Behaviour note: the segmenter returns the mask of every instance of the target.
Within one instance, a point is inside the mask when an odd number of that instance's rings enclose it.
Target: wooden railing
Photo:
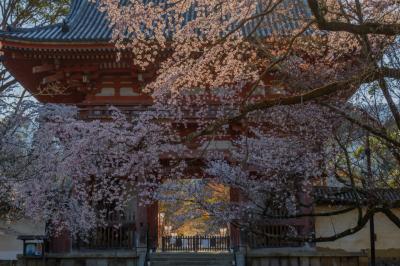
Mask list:
[[[87,239],[77,238],[74,244],[74,249],[78,250],[109,249],[130,249],[134,248],[135,222],[135,217],[132,215],[128,216],[124,214],[118,215],[109,215],[105,226],[101,226],[93,230]]]
[[[255,234],[249,234],[249,244],[251,248],[263,248],[286,247],[298,247],[303,244],[300,242],[290,240],[290,236],[296,233],[300,231],[300,227],[296,226],[284,225],[268,225],[263,228],[262,232]],[[293,232],[295,229],[297,232]]]
[[[196,251],[220,251],[229,250],[230,246],[230,236],[162,236],[162,251],[185,251],[189,252],[192,251],[198,252]]]

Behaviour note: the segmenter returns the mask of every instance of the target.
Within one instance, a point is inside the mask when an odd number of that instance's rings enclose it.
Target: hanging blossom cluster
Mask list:
[[[274,31],[293,36],[302,30],[302,24],[307,21],[307,13],[300,11],[305,9],[305,3],[301,1],[284,1],[280,0],[262,1],[247,0],[229,1],[148,1],[134,0],[123,5],[118,1],[100,0],[100,9],[107,13],[114,31],[114,41],[122,54],[131,51],[136,65],[146,70],[153,70],[157,72],[155,81],[146,86],[145,92],[150,93],[160,108],[167,109],[174,109],[174,113],[183,113],[185,109],[197,108],[197,116],[204,118],[211,102],[218,103],[218,109],[231,110],[233,105],[237,106],[243,99],[243,92],[248,84],[264,79],[263,68],[285,52],[285,43],[278,50],[270,49],[280,41],[270,34]],[[292,25],[281,26],[287,19]]]
[[[265,218],[261,214],[267,214],[272,215],[278,211],[284,210],[291,215],[302,211],[299,202],[301,203],[301,197],[310,197],[312,185],[326,174],[326,162],[333,159],[334,154],[330,153],[325,147],[333,135],[336,117],[317,105],[308,105],[300,105],[287,108],[278,107],[272,110],[273,115],[271,119],[278,124],[258,124],[249,127],[249,135],[240,137],[235,143],[229,160],[211,160],[206,171],[213,177],[212,182],[220,182],[224,185],[238,189],[247,200],[240,204],[246,204],[245,208],[239,208],[261,216],[261,219]],[[264,119],[269,115],[265,114]]]
[[[83,235],[93,228],[106,223],[109,218],[122,212],[127,203],[131,201],[137,190],[144,190],[151,184],[156,184],[162,176],[161,167],[159,157],[168,150],[166,143],[170,142],[164,129],[159,125],[152,123],[153,117],[150,113],[144,113],[139,117],[131,120],[115,108],[111,109],[111,119],[107,121],[82,121],[79,117],[76,109],[62,106],[46,106],[40,111],[35,133],[32,137],[32,149],[30,158],[35,162],[28,166],[26,178],[15,184],[14,188],[16,201],[23,209],[26,216],[38,222],[47,221],[48,229],[53,234],[59,233],[64,230],[68,230],[73,234],[79,234]]]
[[[219,109],[238,109],[248,94],[253,95],[255,90],[248,91],[249,86],[270,86],[271,81],[287,93],[297,93],[325,83],[348,78],[361,69],[369,66],[361,54],[363,50],[356,35],[343,31],[326,31],[320,30],[308,4],[316,1],[294,0],[183,0],[148,1],[136,0],[125,1],[111,0],[98,0],[99,8],[107,14],[114,32],[113,41],[122,53],[133,52],[134,63],[141,69],[157,72],[155,80],[146,86],[145,91],[152,94],[155,101],[163,108],[174,108],[174,112],[182,112],[186,108],[208,109],[211,101],[219,103]],[[387,1],[363,1],[359,8],[356,1],[321,1],[320,11],[328,21],[332,20],[359,23],[376,23],[389,24],[399,20],[398,2],[394,0]],[[376,35],[368,38],[373,51],[372,57],[379,58],[383,48],[394,39]],[[203,119],[205,111],[198,111],[198,115]]]
[[[324,179],[331,170],[329,162],[333,161],[336,155],[335,149],[328,148],[332,143],[333,134],[341,121],[337,116],[317,104],[303,104],[290,107],[278,107],[255,114],[251,117],[247,130],[233,141],[228,153],[224,150],[219,151],[211,149],[205,151],[202,158],[207,164],[201,169],[206,174],[201,178],[194,176],[195,181],[191,182],[174,181],[166,182],[158,187],[156,199],[166,202],[188,202],[192,206],[191,212],[185,213],[187,219],[199,212],[205,212],[215,218],[217,222],[224,224],[231,222],[240,224],[249,228],[254,225],[268,224],[275,219],[287,219],[292,216],[308,214],[311,209],[303,207],[312,203],[312,185]],[[231,189],[240,199],[232,201],[228,198],[221,199],[214,196],[216,188],[224,187]]]

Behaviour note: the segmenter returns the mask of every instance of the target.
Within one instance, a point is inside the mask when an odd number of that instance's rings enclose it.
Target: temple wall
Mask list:
[[[284,248],[278,248],[276,249],[271,249],[255,250],[248,252],[246,259],[247,261],[246,266],[261,266],[282,265],[301,266],[305,265],[320,266],[328,266],[332,265],[339,266],[368,266],[368,260],[367,256],[359,253],[354,253],[339,251],[324,251],[326,252],[308,250]]]
[[[374,215],[374,219],[376,238],[376,253],[378,258],[389,258],[400,262],[400,229],[393,223],[382,213],[379,213]],[[370,246],[370,226],[368,222],[362,230],[354,234],[332,242],[320,243],[315,244],[318,250],[343,250],[349,252],[359,252],[363,251],[369,254]],[[315,219],[315,227],[317,236],[326,236],[338,233],[356,225],[357,221],[358,212],[355,210],[348,213],[330,217],[319,217]],[[318,207],[315,212],[324,212],[331,211],[334,209],[327,207]],[[400,218],[400,208],[392,211]]]
[[[44,235],[44,225],[36,225],[29,221],[24,219],[17,222],[9,223],[3,222],[5,221],[0,221],[0,260],[16,260],[16,255],[22,253],[22,245],[23,247],[22,241],[16,238],[20,235]]]
[[[35,224],[30,221],[26,219],[22,219],[17,222],[8,223],[4,221],[0,221],[0,266],[2,266],[1,262],[16,260],[18,254],[22,254],[23,248],[23,241],[17,239],[18,236],[23,235],[45,235],[45,228],[44,224]],[[57,241],[55,241],[50,245],[50,249],[58,251],[59,250],[69,252],[71,248],[71,243],[69,237],[62,237]],[[127,216],[134,221],[136,215],[137,199],[132,199],[132,200],[127,208]]]
[[[106,251],[94,252],[90,252],[70,254],[48,254],[45,258],[19,257],[18,260],[17,266],[135,266],[144,265],[144,263],[140,263],[139,255],[134,251],[114,251],[116,250],[108,252]]]

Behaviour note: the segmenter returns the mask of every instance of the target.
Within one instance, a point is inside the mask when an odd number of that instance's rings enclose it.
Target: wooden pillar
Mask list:
[[[64,230],[65,231],[61,232],[54,236],[50,237],[49,242],[49,249],[50,253],[70,253],[72,249],[72,239],[68,231]]]
[[[154,250],[157,248],[158,244],[158,202],[154,202],[153,204],[148,206],[147,209],[147,213],[148,221],[147,219],[148,227],[149,244],[149,248],[150,248]]]
[[[137,203],[135,219],[136,229],[135,235],[136,243],[136,247],[139,249],[147,249],[147,231],[148,233],[147,226],[147,206],[145,206],[141,205],[140,200],[138,200]]]
[[[235,226],[236,225],[231,224],[229,225],[230,235],[230,244],[231,248],[238,249],[243,244],[242,241],[240,234],[240,229]],[[230,202],[239,202],[240,200],[240,193],[239,189],[235,188],[230,188]]]
[[[306,184],[308,185],[304,186],[303,191],[308,191],[306,192],[301,192],[299,196],[299,198],[303,206],[304,207],[300,207],[300,211],[305,214],[309,214],[313,213],[313,206],[314,200],[311,194],[313,193],[307,193],[313,189],[312,184]],[[314,218],[310,216],[311,217],[305,217],[298,219],[300,220],[301,228],[300,235],[305,236],[309,236],[314,233],[315,233],[315,223]],[[315,243],[308,243],[312,246],[315,246]]]

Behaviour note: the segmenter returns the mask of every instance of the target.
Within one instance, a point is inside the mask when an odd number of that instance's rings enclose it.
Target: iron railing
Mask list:
[[[195,251],[193,252],[202,251],[220,251],[229,250],[230,246],[230,236],[162,236],[162,251],[184,251],[188,252]]]

